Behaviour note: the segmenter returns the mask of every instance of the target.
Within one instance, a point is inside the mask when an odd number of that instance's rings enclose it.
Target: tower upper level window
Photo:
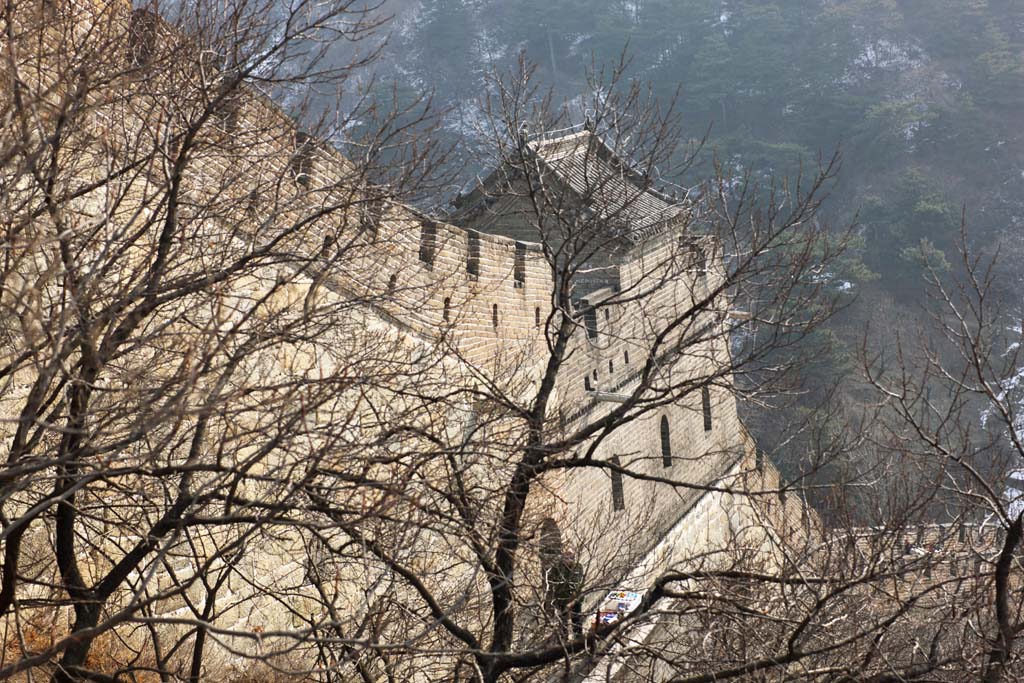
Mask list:
[[[707,432],[712,430],[712,418],[710,392],[709,387],[705,386],[701,388],[703,421],[704,431]]]
[[[707,274],[707,254],[703,247],[698,244],[694,243],[690,246],[694,270],[698,279],[703,280]]]
[[[583,316],[588,338],[593,339],[597,338],[598,334],[596,309],[589,305],[584,311]]]
[[[477,231],[471,230],[467,232],[468,241],[466,269],[468,274],[474,278],[479,276],[480,270],[480,255],[481,251],[480,242],[480,235]]]
[[[671,443],[669,422],[667,416],[662,415],[660,422],[660,431],[661,447],[662,463],[664,467],[672,467],[672,462]]]
[[[622,473],[613,469],[611,472],[611,489],[613,510],[618,511],[625,509],[624,492],[624,487]],[[620,466],[620,461],[619,456],[615,455],[609,460],[613,465]]]
[[[436,252],[437,232],[437,225],[431,221],[426,221],[421,226],[419,248],[419,260],[429,266],[433,266]]]
[[[515,252],[513,273],[514,287],[518,289],[525,287],[526,273],[526,245],[520,242],[515,242]]]
[[[289,164],[290,170],[294,180],[300,187],[308,189],[311,182],[311,173],[313,169],[314,142],[309,134],[297,130],[294,135],[295,149]]]
[[[128,61],[133,66],[142,66],[151,60],[156,47],[157,29],[159,20],[156,14],[146,9],[135,9],[130,13],[128,36]]]

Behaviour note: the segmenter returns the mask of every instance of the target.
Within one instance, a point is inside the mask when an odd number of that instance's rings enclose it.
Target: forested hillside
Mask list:
[[[731,174],[751,171],[754,180],[793,178],[802,166],[841,149],[843,162],[840,176],[822,215],[836,226],[858,221],[859,239],[845,271],[823,274],[849,307],[818,338],[830,351],[810,373],[814,388],[830,386],[855,365],[856,350],[868,330],[867,343],[891,352],[896,334],[914,328],[925,300],[924,263],[953,277],[960,267],[957,249],[962,207],[966,208],[972,246],[989,254],[1000,248],[999,287],[1014,300],[1024,277],[1024,132],[1024,3],[1011,0],[577,0],[426,0],[383,5],[382,12],[391,12],[390,37],[378,67],[381,82],[410,97],[432,90],[437,103],[451,107],[440,134],[463,149],[473,142],[488,71],[512,68],[521,53],[537,65],[538,78],[568,102],[587,89],[586,69],[617,62],[624,49],[632,61],[629,76],[649,83],[666,103],[678,89],[686,136],[697,140],[710,133],[700,160],[681,181],[690,185],[710,176],[715,159]],[[763,444],[769,444],[777,417],[752,417]],[[845,400],[857,403],[857,392],[852,381],[844,388]]]
[[[906,265],[925,241],[946,252],[963,202],[986,239],[1013,235],[1014,222],[1024,219],[1024,144],[1021,134],[1021,106],[1024,102],[1024,5],[1010,0],[790,0],[776,3],[750,0],[574,0],[560,1],[428,0],[392,7],[396,14],[384,71],[412,90],[434,89],[442,101],[457,104],[447,123],[450,132],[472,136],[471,121],[487,69],[508,67],[523,50],[560,94],[569,99],[585,87],[583,75],[590,63],[611,64],[628,45],[633,77],[650,81],[666,100],[680,86],[687,131],[697,138],[711,128],[709,150],[738,168],[791,176],[801,163],[842,145],[845,169],[831,209],[835,218],[861,207],[867,261],[894,293],[914,284]]]

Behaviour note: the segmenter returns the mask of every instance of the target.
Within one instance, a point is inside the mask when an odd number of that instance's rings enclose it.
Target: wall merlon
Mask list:
[[[243,319],[258,327],[238,326],[268,348],[251,356],[253,381],[306,389],[306,377],[319,381],[315,409],[299,403],[301,421],[337,430],[349,450],[325,450],[360,466],[371,448],[394,448],[400,459],[415,462],[416,485],[445,486],[444,439],[465,429],[465,414],[498,402],[515,417],[512,437],[483,442],[488,464],[466,466],[468,476],[490,476],[496,491],[540,432],[544,447],[557,443],[551,432],[569,433],[605,418],[639,387],[645,365],[653,367],[640,408],[591,442],[571,442],[578,455],[595,443],[594,463],[575,462],[544,475],[525,503],[531,512],[551,516],[579,543],[591,585],[635,578],[637,565],[668,537],[676,545],[656,551],[656,567],[728,541],[745,509],[742,488],[777,490],[781,478],[772,463],[761,460],[739,418],[727,374],[728,338],[717,310],[700,312],[689,326],[654,346],[655,332],[686,311],[721,270],[715,249],[708,249],[708,274],[702,283],[683,276],[663,280],[640,302],[618,288],[666,271],[687,273],[673,256],[684,240],[704,240],[669,226],[615,264],[622,280],[593,278],[582,303],[571,311],[552,311],[555,276],[541,244],[517,239],[532,234],[510,224],[503,235],[469,230],[426,215],[367,182],[364,173],[338,150],[310,137],[263,93],[244,85],[227,117],[211,117],[202,124],[200,142],[187,158],[184,192],[196,214],[185,208],[178,268],[199,271],[196,302],[188,323],[222,348],[218,334]],[[120,125],[126,144],[105,146],[76,163],[101,178],[120,159],[139,153],[152,155],[124,195],[126,216],[107,216],[113,232],[138,224],[140,258],[151,256],[150,222],[160,216],[170,154],[155,148],[178,134],[155,126],[174,104],[135,75],[109,106],[95,107],[88,120],[105,129]],[[306,527],[277,539],[273,548],[254,548],[239,571],[267,577],[269,590],[307,585],[298,542]],[[576,324],[562,360],[543,431],[534,431],[508,403],[533,404],[538,380],[551,357],[545,321]],[[256,256],[256,265],[218,291],[206,292],[207,274],[222,254]],[[799,525],[804,509],[799,497],[773,494],[763,496],[770,517],[787,529]],[[4,300],[8,307],[46,309],[32,277],[12,278]],[[442,446],[418,435],[395,440],[385,432],[391,410],[401,413],[395,424],[430,424]],[[253,625],[241,611],[256,613],[279,596],[253,591],[229,614],[242,628]],[[267,469],[309,456],[303,446],[272,451]],[[245,420],[277,420],[282,409],[261,403],[245,409]],[[272,336],[292,319],[317,321],[309,334]],[[376,491],[362,474],[351,484],[359,496],[392,496],[389,486]],[[169,357],[187,335],[176,331],[173,342],[153,344],[153,358]],[[174,368],[162,359],[156,369],[140,361],[139,383]],[[33,384],[32,377],[16,377],[20,395],[4,397],[4,406],[15,406]],[[89,196],[71,207],[88,219],[102,202]],[[115,5],[111,15],[128,27],[130,4]],[[346,370],[356,379],[323,384]],[[613,474],[606,463],[619,463],[630,471]],[[4,435],[16,428],[17,420],[8,420]],[[227,588],[246,591],[244,580]],[[332,424],[339,414],[352,423]],[[26,338],[44,331],[25,328]],[[669,389],[658,399],[658,382]],[[386,377],[364,381],[373,372]]]

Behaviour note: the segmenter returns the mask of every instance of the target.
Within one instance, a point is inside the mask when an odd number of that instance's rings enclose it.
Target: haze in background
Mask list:
[[[374,88],[405,101],[431,91],[439,105],[451,107],[438,134],[465,149],[472,149],[487,70],[512,68],[521,52],[538,65],[539,75],[568,103],[586,88],[585,73],[593,65],[614,63],[625,48],[632,59],[631,75],[652,84],[666,102],[679,86],[687,135],[697,140],[710,131],[701,162],[683,182],[692,184],[711,176],[714,158],[737,175],[749,169],[755,181],[787,178],[841,146],[844,166],[824,215],[836,224],[859,220],[862,241],[846,260],[844,272],[823,273],[834,291],[854,304],[822,333],[821,366],[808,369],[814,386],[829,386],[849,371],[865,329],[874,330],[868,341],[882,350],[891,346],[897,332],[912,327],[923,305],[925,264],[952,277],[959,268],[956,251],[962,207],[966,206],[972,246],[982,251],[1002,250],[999,278],[1015,303],[1024,271],[1024,132],[1024,3],[1008,0],[636,0],[628,2],[611,0],[404,0],[385,3],[377,12],[392,16]],[[772,428],[751,415],[761,442],[770,445]],[[469,166],[462,176],[467,185],[480,169]],[[844,400],[857,403],[857,391],[848,387]],[[342,50],[369,49],[365,43]]]

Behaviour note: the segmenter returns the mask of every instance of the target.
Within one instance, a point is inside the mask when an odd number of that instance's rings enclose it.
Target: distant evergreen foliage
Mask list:
[[[488,142],[473,139],[477,98],[482,94],[486,69],[510,70],[521,51],[537,66],[540,78],[568,102],[586,90],[586,69],[616,63],[625,47],[631,58],[631,76],[651,83],[662,100],[681,88],[685,134],[696,140],[711,130],[702,158],[682,184],[696,183],[711,176],[715,160],[729,173],[749,172],[762,186],[794,175],[841,147],[843,168],[820,219],[844,225],[857,219],[860,235],[833,272],[823,273],[821,284],[850,306],[806,342],[821,350],[805,372],[809,392],[802,399],[810,406],[827,387],[842,385],[842,400],[857,403],[857,389],[843,380],[857,371],[857,348],[866,329],[871,331],[870,343],[893,353],[897,333],[910,332],[924,299],[923,275],[927,269],[945,279],[963,267],[956,254],[962,208],[966,206],[972,244],[979,249],[1001,249],[1003,280],[1012,288],[1024,275],[1024,240],[1024,135],[1020,126],[1024,102],[1024,1],[1011,0],[539,0],[423,0],[401,16],[403,29],[389,45],[390,74],[412,93],[433,87],[439,102],[454,106],[441,133],[461,149]],[[771,412],[746,417],[768,451],[781,421]],[[788,422],[799,422],[801,407],[785,406]],[[783,470],[795,477],[800,467],[784,461]],[[467,183],[481,169],[466,168]]]
[[[1024,110],[1024,3],[1011,0],[792,0],[568,0],[562,1],[424,0],[390,50],[397,77],[411,87],[434,87],[440,99],[456,105],[447,133],[471,137],[472,100],[480,94],[485,69],[509,67],[522,50],[567,100],[585,88],[584,73],[591,64],[612,64],[627,45],[635,77],[651,81],[665,99],[682,86],[684,119],[693,138],[712,130],[705,157],[724,160],[729,170],[754,169],[756,178],[787,177],[841,145],[844,151],[844,172],[831,204],[832,218],[844,219],[865,206],[865,257],[883,286],[902,293],[919,275],[919,259],[906,259],[926,239],[933,248],[949,254],[959,221],[958,206],[967,201],[981,213],[975,227],[984,233],[1000,230],[1013,215],[1024,216],[1024,179],[1017,168],[1024,146],[1019,130],[1019,112]],[[907,188],[907,173],[918,174],[932,185],[926,192]],[[692,180],[708,176],[709,163],[695,168]]]

